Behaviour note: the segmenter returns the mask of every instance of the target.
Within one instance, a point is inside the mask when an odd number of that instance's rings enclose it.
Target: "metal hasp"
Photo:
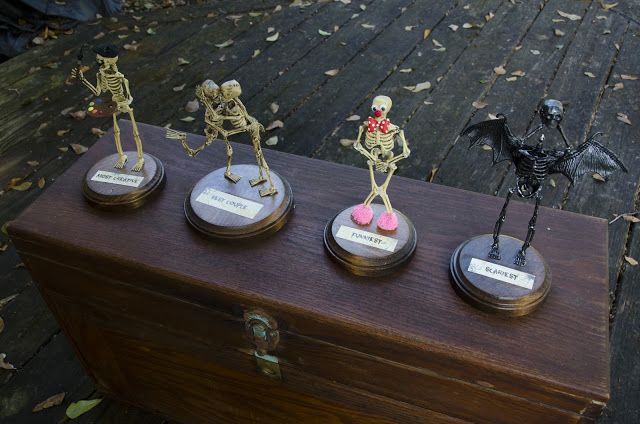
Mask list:
[[[254,355],[258,369],[262,374],[268,377],[280,380],[282,379],[278,358],[268,353],[275,350],[279,341],[279,333],[277,329],[277,322],[262,310],[249,310],[244,313],[245,325],[245,330],[249,339],[255,347]]]

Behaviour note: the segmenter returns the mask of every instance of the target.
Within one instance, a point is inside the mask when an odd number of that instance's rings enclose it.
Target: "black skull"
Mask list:
[[[555,128],[559,125],[563,118],[563,106],[561,102],[557,100],[549,99],[544,101],[540,109],[539,113],[541,120],[544,125],[548,127]]]

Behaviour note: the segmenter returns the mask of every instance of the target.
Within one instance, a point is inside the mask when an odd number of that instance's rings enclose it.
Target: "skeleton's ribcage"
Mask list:
[[[539,158],[535,158],[527,156],[522,156],[516,165],[516,174],[520,177],[526,177],[541,181],[545,179],[548,174],[551,167],[555,162],[557,158],[550,156]]]
[[[103,90],[108,90],[114,97],[118,97],[125,98],[123,84],[122,79],[116,76],[112,75],[107,75],[102,79],[103,85]]]
[[[242,115],[231,115],[230,117],[230,121],[233,127],[236,128],[242,128],[246,126],[247,122],[246,118]]]
[[[371,150],[377,147],[383,155],[390,153],[394,147],[394,139],[395,133],[389,132],[385,134],[381,132],[377,131],[372,133],[367,132],[365,136],[365,146],[370,150]]]

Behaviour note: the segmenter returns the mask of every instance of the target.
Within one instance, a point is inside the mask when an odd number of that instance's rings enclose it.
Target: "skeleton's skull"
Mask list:
[[[96,61],[100,66],[101,69],[107,69],[111,68],[115,69],[118,60],[119,50],[118,46],[112,45],[105,45],[99,46],[93,49],[96,54]]]
[[[548,127],[555,128],[559,125],[563,118],[563,106],[561,102],[557,100],[549,99],[544,101],[541,108],[539,112],[541,120],[544,125]]]
[[[378,118],[385,119],[388,113],[392,106],[392,100],[387,96],[379,95],[381,96],[376,96],[373,100],[372,104],[371,109],[375,117]]]
[[[204,95],[208,98],[212,99],[216,98],[219,94],[220,90],[220,88],[214,81],[210,80],[205,80],[202,84],[202,91]]]
[[[222,84],[221,89],[222,95],[225,100],[230,100],[236,98],[240,96],[242,92],[241,87],[239,82],[235,80],[231,80]]]

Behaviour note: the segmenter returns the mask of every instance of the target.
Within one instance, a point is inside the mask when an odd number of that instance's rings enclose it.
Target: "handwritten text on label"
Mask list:
[[[133,175],[125,174],[121,174],[102,170],[98,170],[95,174],[90,180],[95,181],[113,184],[135,187],[139,187],[141,183],[144,179],[144,176]]]
[[[391,252],[394,252],[397,244],[397,240],[389,237],[353,228],[343,225],[342,224],[336,234],[336,237],[368,246]]]
[[[231,213],[251,219],[253,219],[262,208],[263,204],[258,203],[211,188],[206,188],[196,199],[196,201]]]
[[[469,266],[468,271],[507,283],[531,290],[535,280],[535,276],[531,274],[482,260],[476,258],[472,258]]]

